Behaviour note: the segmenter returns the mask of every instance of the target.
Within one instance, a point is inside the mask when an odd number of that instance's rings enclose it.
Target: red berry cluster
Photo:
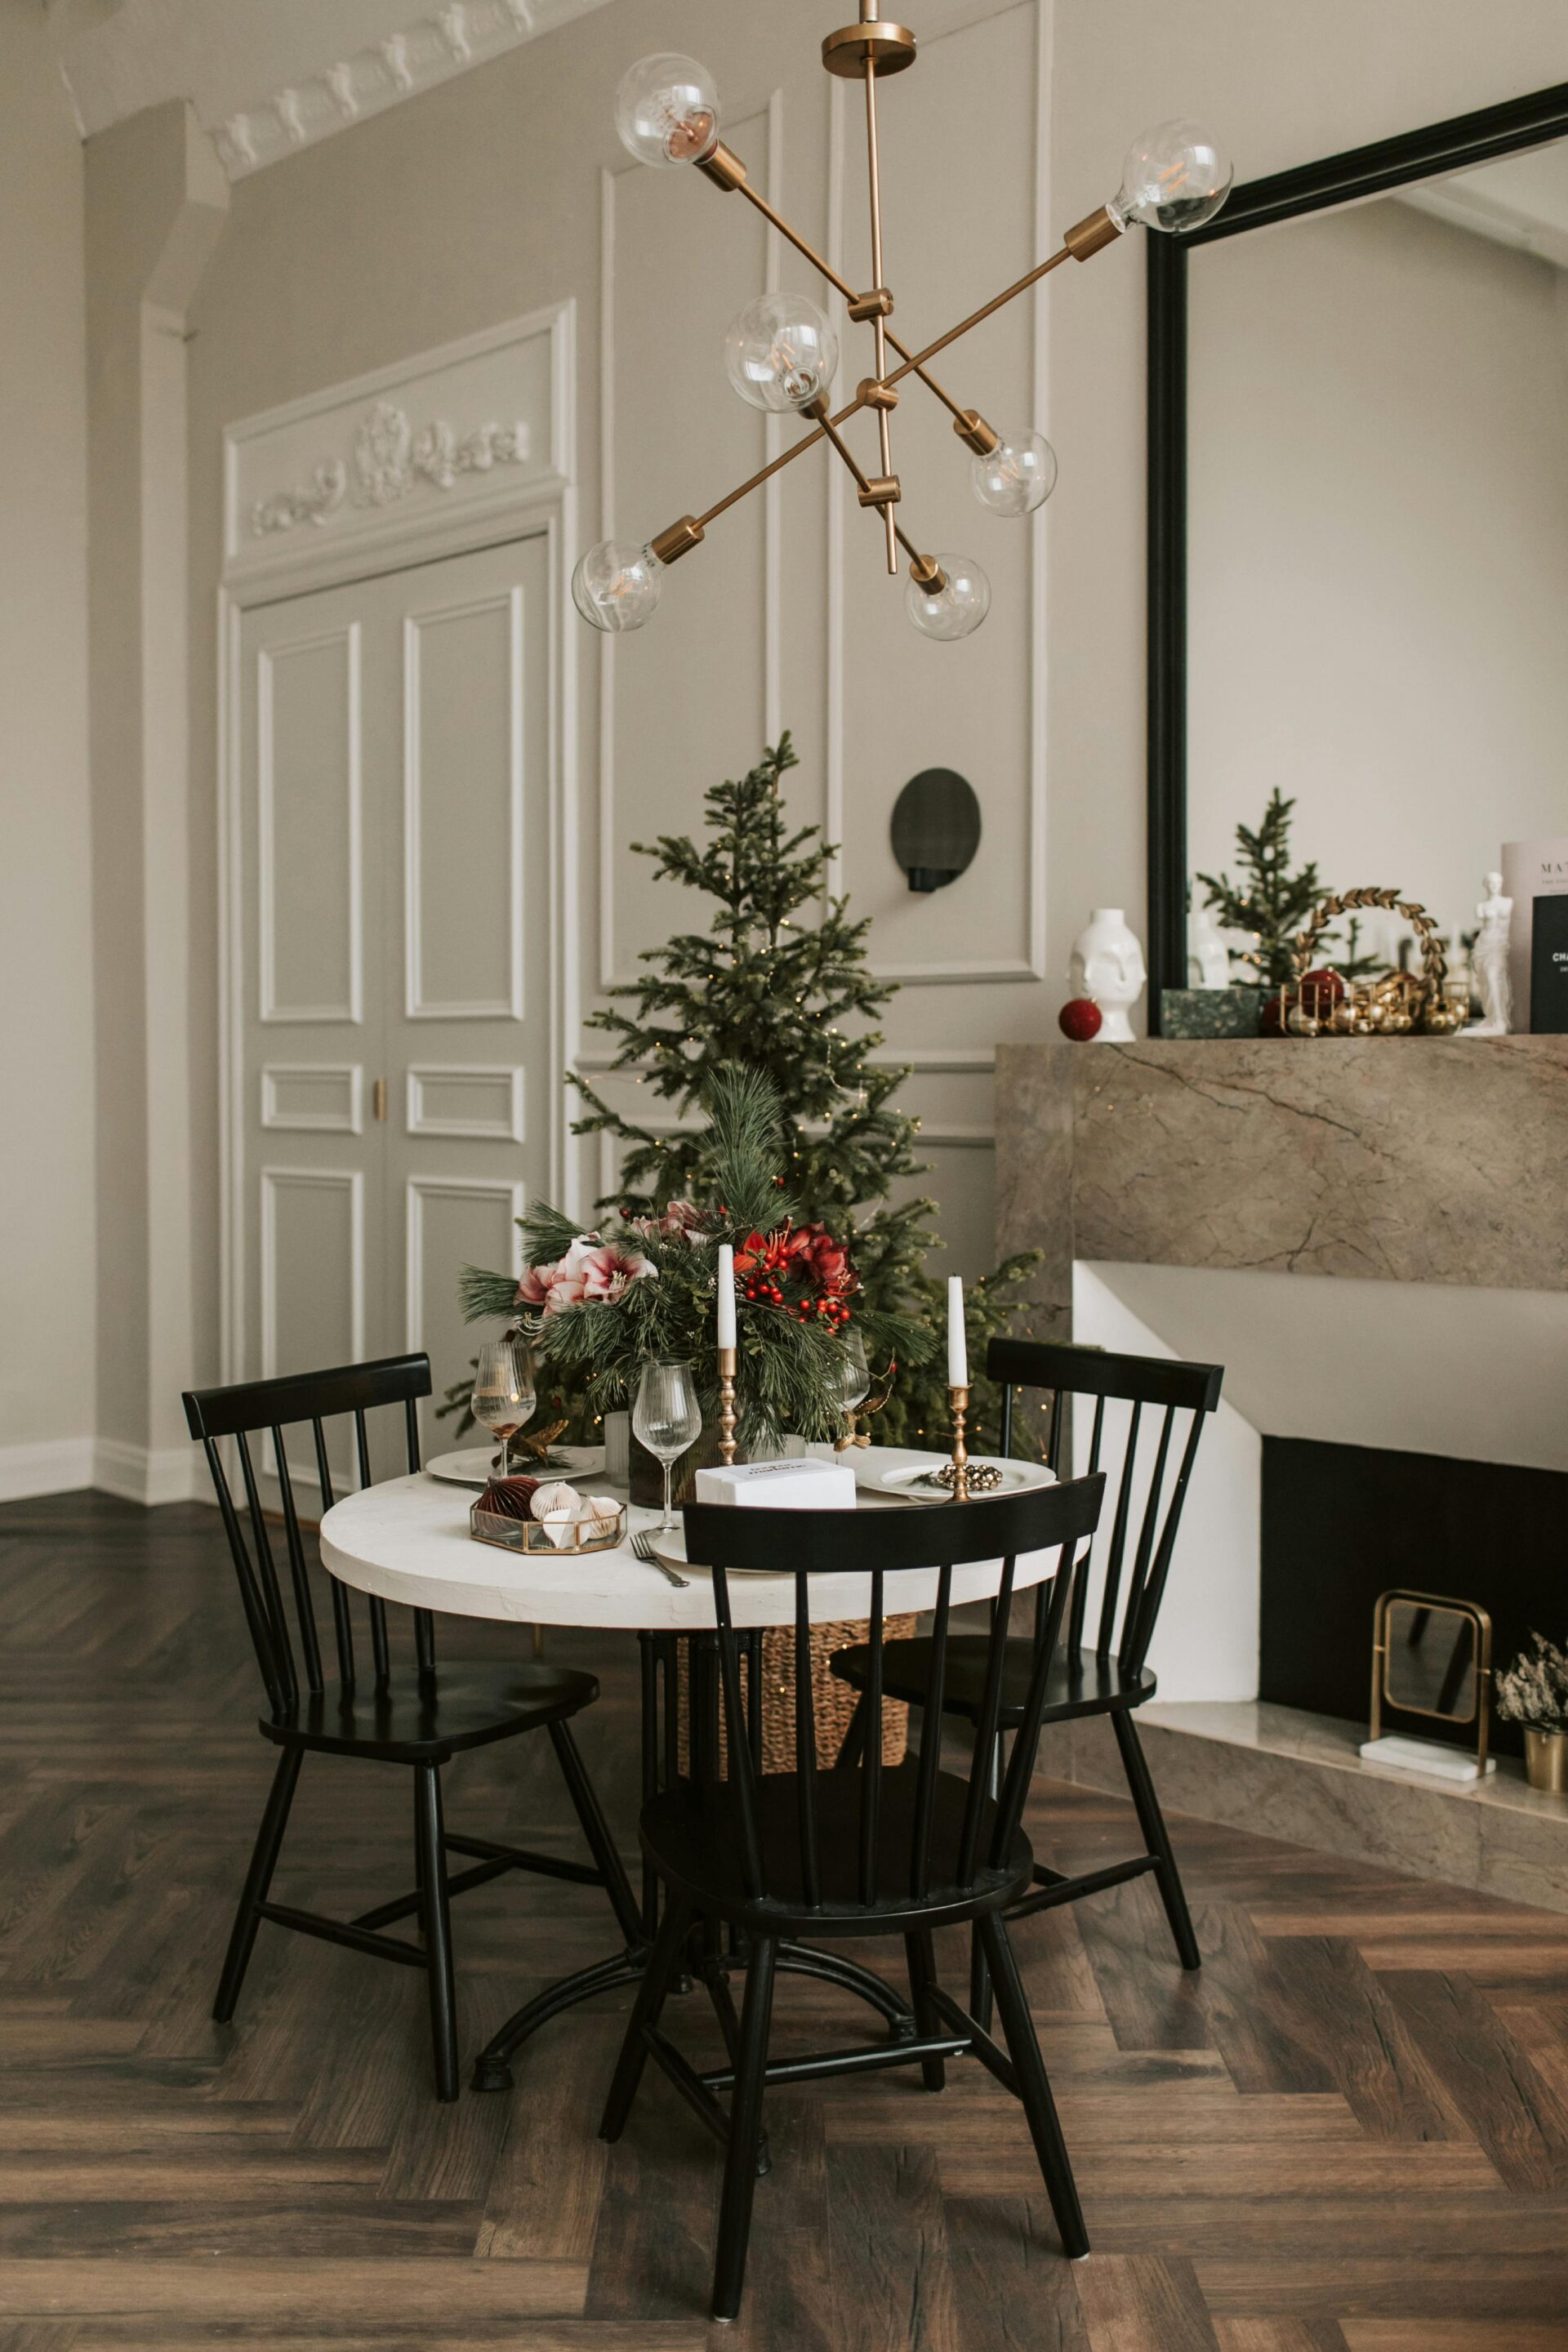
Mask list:
[[[784,1291],[773,1282],[760,1275],[748,1279],[743,1294],[746,1301],[781,1307],[784,1305]]]
[[[840,1298],[821,1297],[814,1300],[802,1300],[793,1310],[800,1320],[808,1321],[815,1318],[826,1321],[831,1326],[841,1328],[850,1320],[851,1311],[847,1303]]]

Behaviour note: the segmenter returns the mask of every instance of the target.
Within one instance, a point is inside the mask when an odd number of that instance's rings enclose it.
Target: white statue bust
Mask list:
[[[1481,999],[1482,1018],[1468,1025],[1462,1034],[1471,1036],[1500,1036],[1510,1034],[1512,1013],[1509,950],[1513,899],[1503,895],[1501,873],[1492,872],[1483,877],[1485,895],[1476,908],[1479,931],[1470,959],[1476,989]]]
[[[1090,922],[1076,940],[1071,957],[1069,985],[1075,997],[1088,996],[1099,1006],[1103,1017],[1098,1039],[1104,1042],[1132,1042],[1134,1035],[1128,1015],[1145,986],[1146,971],[1141,944],[1127,925],[1121,909],[1100,908],[1092,911]]]

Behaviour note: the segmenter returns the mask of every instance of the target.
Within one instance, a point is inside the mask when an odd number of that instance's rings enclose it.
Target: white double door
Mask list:
[[[547,1181],[550,1129],[549,683],[547,541],[542,535],[257,607],[241,623],[243,995],[241,1104],[242,1377],[307,1370],[419,1348],[429,1351],[437,1391],[461,1375],[474,1349],[456,1304],[460,1266],[516,1265],[515,1217]],[[447,1443],[425,1409],[424,1444]]]

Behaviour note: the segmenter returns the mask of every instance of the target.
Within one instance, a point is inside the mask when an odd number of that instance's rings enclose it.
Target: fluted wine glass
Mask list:
[[[858,1328],[851,1326],[840,1335],[845,1359],[840,1380],[839,1402],[845,1417],[844,1433],[835,1450],[843,1451],[855,1444],[858,1410],[869,1391],[870,1376],[862,1337]]]
[[[510,1475],[510,1442],[528,1423],[535,1411],[536,1398],[530,1352],[526,1342],[514,1337],[482,1344],[478,1359],[470,1403],[474,1420],[489,1429],[501,1443],[500,1467],[503,1477]]]
[[[672,1466],[701,1433],[701,1412],[691,1367],[682,1360],[660,1359],[646,1364],[640,1378],[633,1412],[632,1430],[644,1447],[659,1460],[663,1470],[663,1513],[658,1532],[668,1532],[675,1526],[671,1496]]]

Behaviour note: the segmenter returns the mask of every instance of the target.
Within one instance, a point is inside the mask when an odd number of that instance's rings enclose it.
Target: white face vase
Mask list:
[[[1121,909],[1095,908],[1089,923],[1075,941],[1071,962],[1071,985],[1075,995],[1091,997],[1104,1016],[1099,1038],[1107,1042],[1130,1042],[1134,1038],[1128,1013],[1141,995],[1146,981],[1146,970],[1141,944],[1127,925]]]

